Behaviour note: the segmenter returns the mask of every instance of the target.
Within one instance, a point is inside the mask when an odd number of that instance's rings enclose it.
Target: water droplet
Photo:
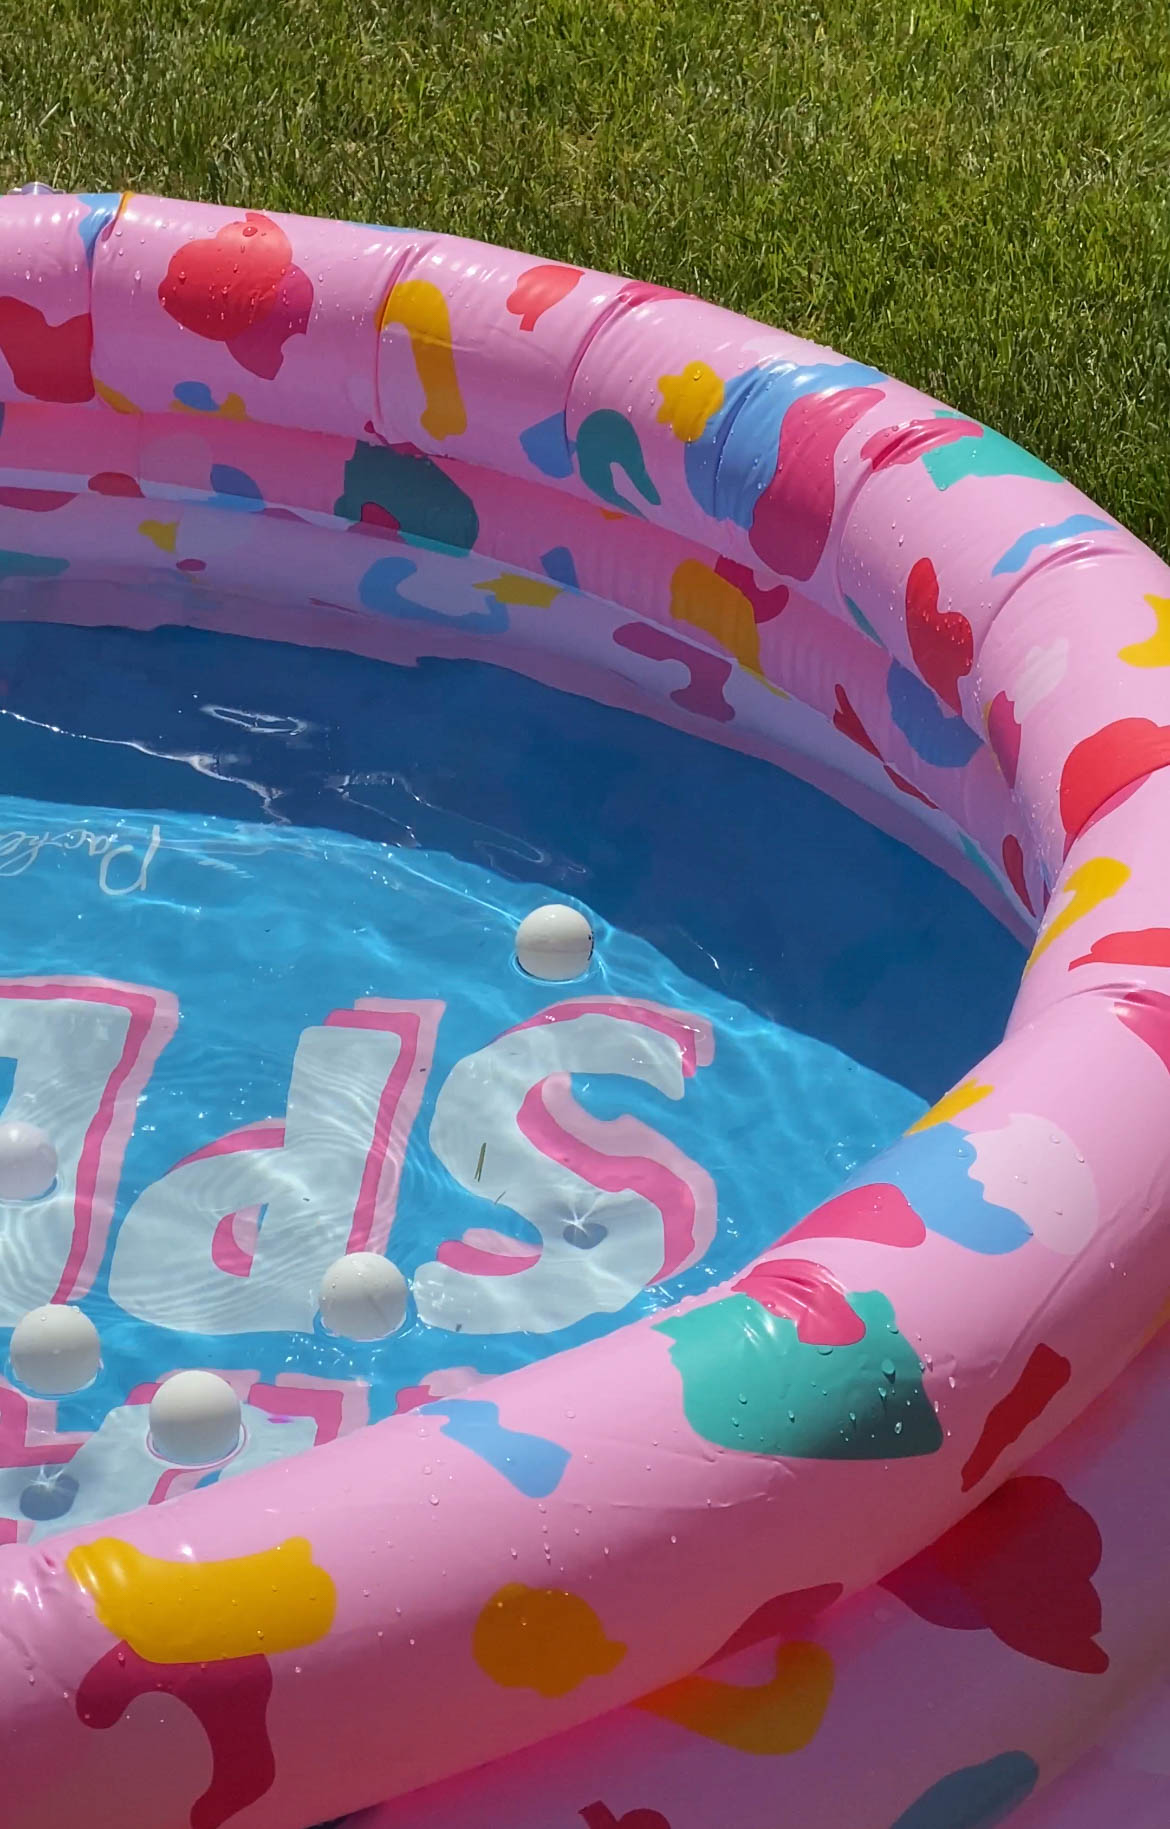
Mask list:
[[[894,1431],[896,1435],[901,1435],[903,1428],[903,1424],[900,1420],[894,1423]]]
[[[887,1378],[893,1380],[896,1376],[896,1368],[894,1363],[891,1359],[887,1358],[882,1360],[880,1368],[883,1375]]]

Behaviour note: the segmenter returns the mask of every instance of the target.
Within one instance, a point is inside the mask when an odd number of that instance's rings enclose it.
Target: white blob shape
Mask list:
[[[149,1406],[149,1426],[151,1446],[160,1457],[178,1465],[195,1466],[211,1465],[227,1458],[239,1447],[243,1406],[230,1385],[221,1377],[209,1371],[192,1369],[177,1373],[158,1388]]]
[[[1068,1136],[1049,1119],[1032,1114],[1012,1113],[1002,1128],[967,1135],[976,1157],[968,1173],[983,1186],[986,1200],[1017,1213],[1041,1243],[1060,1255],[1075,1256],[1093,1237],[1099,1218],[1096,1187],[1089,1167]]]
[[[44,1195],[52,1188],[58,1173],[57,1149],[46,1133],[33,1124],[18,1120],[0,1123],[0,1200],[34,1199]]]
[[[1060,636],[1045,646],[1034,646],[1028,650],[1018,673],[1011,683],[1010,695],[1017,720],[1022,722],[1036,706],[1061,683],[1067,669],[1069,653],[1069,641]]]
[[[92,1382],[99,1370],[101,1359],[100,1339],[94,1323],[78,1308],[64,1304],[48,1304],[29,1311],[17,1323],[12,1333],[9,1352],[12,1371],[18,1382],[41,1395],[62,1396],[82,1390]]]
[[[548,981],[563,981],[581,977],[587,968],[593,953],[594,939],[592,928],[583,914],[567,905],[549,904],[535,909],[524,918],[518,927],[515,940],[516,959],[521,968],[531,976]]]
[[[336,1260],[324,1274],[319,1299],[319,1310],[323,1324],[329,1332],[355,1341],[371,1341],[381,1339],[397,1331],[405,1319],[407,1303],[407,1284],[399,1268],[387,1258],[371,1252],[354,1252]]]

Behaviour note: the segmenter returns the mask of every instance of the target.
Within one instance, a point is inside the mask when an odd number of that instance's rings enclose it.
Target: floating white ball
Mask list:
[[[227,1458],[239,1445],[242,1423],[241,1402],[229,1384],[221,1377],[209,1371],[192,1369],[177,1373],[159,1387],[149,1405],[149,1427],[151,1444],[158,1455],[174,1464],[192,1466],[212,1465]]]
[[[587,970],[594,948],[594,935],[588,920],[578,911],[566,905],[551,904],[538,907],[522,920],[516,932],[515,946],[517,962],[526,973],[537,978],[550,981],[570,980],[581,976]]]
[[[320,1290],[319,1307],[322,1323],[329,1332],[357,1341],[371,1341],[383,1338],[396,1331],[405,1319],[407,1304],[407,1284],[399,1268],[384,1256],[368,1252],[355,1252],[336,1260],[325,1273]]]
[[[35,1125],[19,1120],[0,1122],[0,1199],[14,1200],[33,1199],[44,1195],[52,1186],[57,1176],[58,1162],[56,1149],[50,1138]]]
[[[12,1331],[9,1352],[11,1367],[18,1382],[37,1393],[49,1396],[62,1396],[82,1390],[96,1377],[101,1361],[100,1339],[94,1323],[78,1308],[63,1304],[48,1304],[26,1312]]]

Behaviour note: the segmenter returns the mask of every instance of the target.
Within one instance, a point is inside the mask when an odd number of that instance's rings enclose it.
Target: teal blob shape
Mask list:
[[[922,1386],[922,1365],[898,1329],[892,1305],[883,1293],[849,1293],[849,1304],[865,1325],[865,1336],[854,1344],[829,1347],[802,1343],[793,1320],[773,1314],[752,1297],[738,1293],[659,1323],[657,1330],[672,1339],[671,1358],[682,1379],[684,1412],[695,1434],[722,1447],[756,1454],[831,1460],[896,1460],[937,1452],[943,1440],[940,1424]]]

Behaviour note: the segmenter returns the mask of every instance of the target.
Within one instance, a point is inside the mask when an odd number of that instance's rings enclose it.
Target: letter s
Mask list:
[[[607,997],[554,1005],[456,1064],[440,1092],[430,1130],[432,1150],[467,1191],[520,1213],[541,1235],[537,1246],[478,1227],[440,1245],[435,1260],[416,1271],[413,1290],[421,1319],[435,1327],[479,1333],[555,1331],[597,1312],[617,1312],[646,1286],[701,1259],[715,1232],[716,1190],[708,1173],[660,1134],[631,1115],[607,1121],[592,1117],[572,1097],[570,1074],[618,1074],[637,1079],[676,1100],[683,1096],[686,1080],[714,1057],[711,1025],[698,1016],[641,1001]]]

